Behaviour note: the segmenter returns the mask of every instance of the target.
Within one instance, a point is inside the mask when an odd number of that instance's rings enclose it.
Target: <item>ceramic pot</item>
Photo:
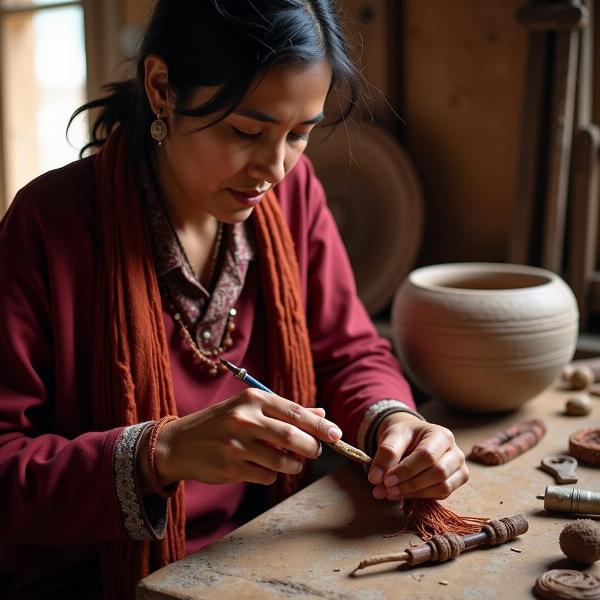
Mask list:
[[[401,363],[413,381],[427,393],[455,407],[472,412],[497,412],[515,409],[547,388],[573,356],[578,332],[578,311],[575,297],[564,281],[552,272],[528,266],[491,263],[457,263],[435,265],[414,270],[405,279],[396,293],[392,308],[392,327],[396,349]]]

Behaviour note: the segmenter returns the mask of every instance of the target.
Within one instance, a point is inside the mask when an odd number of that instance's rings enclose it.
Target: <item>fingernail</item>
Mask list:
[[[342,436],[342,432],[337,426],[333,426],[329,428],[328,433],[329,438],[330,438],[335,441],[340,439]]]
[[[383,473],[382,469],[378,467],[374,467],[370,472],[369,477],[369,481],[374,484],[380,484],[382,480]]]
[[[388,488],[387,492],[387,496],[390,497],[399,496],[400,494],[400,490],[398,487],[394,487],[392,488]]]
[[[322,452],[322,446],[323,445],[319,444],[317,455],[317,458],[321,456]]]
[[[386,479],[385,482],[386,487],[391,488],[391,487],[396,485],[399,483],[399,479],[397,476],[393,475]]]
[[[386,492],[381,487],[377,487],[373,489],[373,496],[377,499],[384,499],[386,496]]]

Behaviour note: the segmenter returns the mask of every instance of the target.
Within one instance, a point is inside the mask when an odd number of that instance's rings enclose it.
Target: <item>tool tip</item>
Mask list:
[[[234,364],[227,360],[221,358],[220,361],[223,364],[229,369],[232,370],[237,370],[237,368]]]

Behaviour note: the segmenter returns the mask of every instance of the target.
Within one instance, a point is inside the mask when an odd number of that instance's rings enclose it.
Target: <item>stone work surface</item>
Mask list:
[[[466,552],[453,562],[409,568],[388,564],[372,567],[352,576],[352,571],[362,559],[381,553],[399,551],[420,541],[413,533],[390,536],[404,524],[399,505],[374,500],[362,467],[349,464],[317,481],[302,491],[210,546],[145,578],[138,587],[138,600],[276,599],[383,600],[407,597],[413,600],[496,600],[500,598],[531,598],[536,579],[549,569],[576,569],[600,576],[600,563],[587,567],[571,562],[561,552],[558,540],[562,527],[572,519],[570,515],[544,513],[543,501],[536,499],[554,479],[538,467],[544,455],[567,453],[569,436],[573,431],[600,423],[600,399],[594,400],[592,412],[586,417],[567,417],[561,414],[568,391],[548,390],[513,413],[500,416],[470,416],[452,412],[433,401],[421,408],[425,417],[452,428],[462,449],[468,454],[474,443],[524,419],[542,418],[549,431],[537,446],[505,465],[485,466],[470,462],[471,480],[444,503],[463,515],[497,518],[522,513],[529,519],[529,532],[512,542],[492,548]],[[600,473],[597,468],[579,465],[577,487],[600,491]]]

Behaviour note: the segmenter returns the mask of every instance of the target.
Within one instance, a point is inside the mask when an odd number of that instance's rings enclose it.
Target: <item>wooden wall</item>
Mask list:
[[[525,70],[526,36],[524,29],[515,22],[514,13],[523,0],[426,0],[405,0],[402,28],[403,57],[402,88],[402,115],[407,123],[402,135],[419,172],[426,202],[426,225],[421,261],[425,263],[470,260],[505,260],[511,224],[516,177],[516,165]]]
[[[154,3],[153,0],[124,0],[122,4],[122,14],[125,24],[131,26],[139,26],[144,22],[149,14]]]

